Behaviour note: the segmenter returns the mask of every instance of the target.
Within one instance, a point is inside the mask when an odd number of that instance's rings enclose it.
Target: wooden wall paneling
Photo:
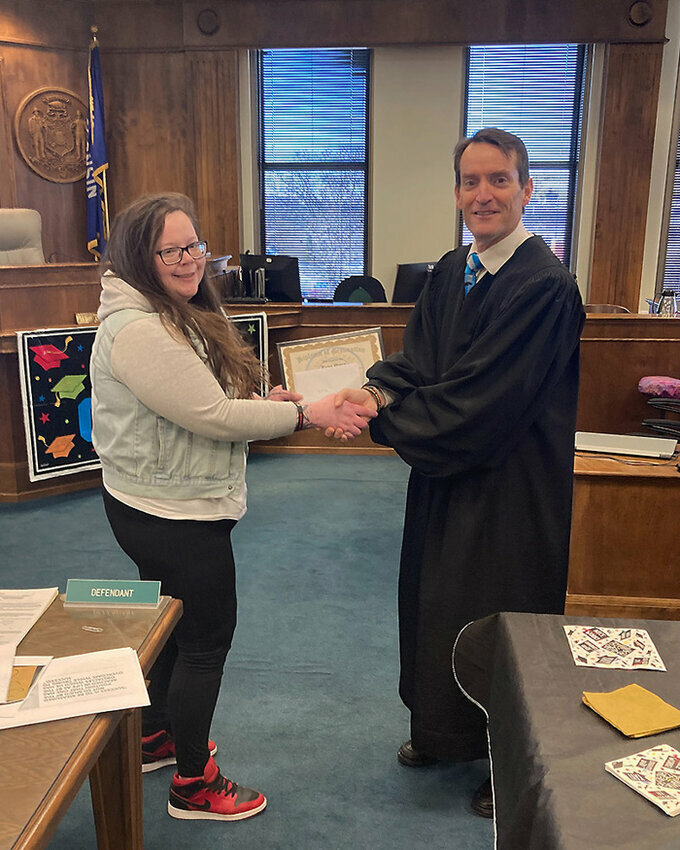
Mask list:
[[[2,354],[0,358],[0,395],[6,413],[0,419],[0,502],[3,494],[10,494],[19,492],[17,458],[26,458],[25,434],[21,409],[17,354]]]
[[[597,187],[597,201],[589,296],[590,303],[607,303],[623,305],[634,313],[638,308],[656,117],[663,48],[663,44],[611,44],[608,48],[605,76],[604,103]]]
[[[581,377],[577,423],[577,430],[610,433],[644,432],[642,428],[642,420],[646,418],[659,418],[659,413],[654,411],[647,403],[647,398],[636,389],[640,378],[650,375],[667,375],[680,377],[680,339],[651,339],[612,338],[608,339],[581,339]]]
[[[13,155],[12,126],[7,104],[4,75],[4,57],[0,56],[0,207],[7,208],[16,207],[16,188]]]
[[[50,264],[34,266],[0,266],[0,351],[16,350],[16,340],[13,334],[17,330],[34,330],[39,328],[66,327],[75,325],[75,312],[96,312],[99,304],[100,284],[97,264],[92,263],[77,264]],[[7,347],[7,339],[11,340],[11,346]]]
[[[680,562],[677,557],[676,539],[671,529],[680,509],[680,491],[675,465],[627,466],[617,461],[583,455],[575,458],[574,501],[566,611],[573,615],[680,619]]]
[[[16,110],[27,95],[41,87],[52,86],[73,91],[87,104],[87,41],[82,51],[67,50],[17,45],[7,45],[4,50],[5,68],[6,114],[12,133],[12,152],[16,191],[16,206],[36,209],[41,214],[44,257],[60,262],[86,261],[89,256],[86,246],[86,200],[84,179],[71,183],[56,183],[40,177],[25,163],[18,150],[14,136],[14,122]]]
[[[667,0],[651,0],[645,3],[631,4],[630,0],[571,0],[566,11],[565,5],[542,0],[506,0],[502,4],[491,0],[422,0],[418,4],[408,0],[246,0],[212,0],[208,9],[217,13],[220,28],[211,34],[202,33],[197,23],[206,6],[205,0],[190,0],[184,3],[185,45],[195,47],[295,47],[446,43],[450,44],[620,41],[627,42],[664,41]],[[636,24],[631,23],[631,5],[644,8],[649,14],[648,21]]]
[[[64,0],[52,3],[44,0],[0,0],[0,39],[11,43],[42,47],[87,50],[89,42],[89,24],[97,22],[90,19],[90,8],[92,4],[87,0]]]
[[[181,6],[182,0],[100,0],[89,0],[88,22],[98,26],[98,37],[101,53],[127,51],[132,53],[179,52],[184,48],[183,27]]]
[[[107,152],[109,160],[109,204],[111,217],[141,194],[153,192],[176,191],[192,195],[195,187],[192,115],[187,103],[192,94],[187,88],[183,52],[106,52],[100,47],[107,126]]]
[[[238,128],[237,51],[187,53],[187,76],[188,110],[192,116],[195,187],[194,197],[201,225],[201,235],[207,239],[213,257],[232,254],[237,264],[239,255]]]

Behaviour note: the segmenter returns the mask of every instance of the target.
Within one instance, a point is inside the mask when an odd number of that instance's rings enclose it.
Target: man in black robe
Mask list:
[[[411,712],[411,738],[398,751],[400,763],[416,767],[439,760],[464,761],[488,756],[485,717],[458,689],[451,668],[452,647],[460,630],[469,622],[498,611],[564,612],[571,512],[574,436],[578,388],[579,342],[585,314],[574,278],[540,238],[527,232],[520,219],[532,192],[526,148],[519,138],[501,130],[485,129],[458,144],[454,156],[456,202],[475,241],[443,256],[415,307],[404,334],[404,351],[376,364],[368,372],[368,387],[340,394],[380,410],[370,427],[373,440],[392,447],[412,468],[408,489],[399,579],[400,696]],[[491,787],[487,781],[476,793],[472,807],[481,815],[492,816]],[[466,271],[467,260],[474,253],[478,272]]]

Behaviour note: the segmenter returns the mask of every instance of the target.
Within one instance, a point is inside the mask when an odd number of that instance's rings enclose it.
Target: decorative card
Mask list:
[[[636,669],[666,671],[666,668],[648,632],[644,629],[603,627],[597,626],[565,625],[564,629],[567,637],[574,661],[577,666],[584,666],[611,669]]]
[[[680,752],[668,745],[663,744],[620,759],[605,763],[605,770],[610,773],[671,816],[680,815]]]

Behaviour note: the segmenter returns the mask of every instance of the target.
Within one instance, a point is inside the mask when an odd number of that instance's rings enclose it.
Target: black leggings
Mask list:
[[[151,705],[142,710],[142,735],[147,736],[165,728],[173,735],[176,747],[178,773],[185,777],[201,776],[209,756],[208,741],[210,727],[219,692],[224,663],[231,644],[236,624],[235,570],[230,535],[236,520],[198,521],[159,518],[124,505],[104,490],[103,494],[106,513],[115,537],[124,552],[136,563],[141,580],[161,580],[161,593],[183,600],[183,615],[149,673]]]

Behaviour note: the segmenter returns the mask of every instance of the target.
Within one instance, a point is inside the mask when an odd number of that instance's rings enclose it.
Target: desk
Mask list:
[[[680,619],[680,563],[677,546],[677,525],[680,514],[680,472],[676,469],[677,457],[671,462],[652,460],[643,465],[644,458],[611,458],[585,454],[576,455],[574,465],[574,494],[569,573],[565,610],[567,614],[632,617],[658,619]],[[626,459],[636,465],[625,464]]]
[[[89,773],[93,808],[99,850],[143,850],[141,749],[141,710],[133,709],[49,722],[0,731],[0,850],[39,850],[47,845],[59,821]],[[159,609],[98,609],[64,608],[61,598],[56,599],[19,646],[19,654],[48,654],[59,656],[129,646],[136,648],[143,672],[147,673],[181,615],[182,606],[179,600],[162,597]],[[101,632],[83,631],[85,625],[101,628]]]
[[[0,418],[0,501],[14,502],[96,486],[102,481],[98,469],[36,482],[29,481],[18,371],[16,331],[74,326],[75,312],[96,312],[100,293],[98,266],[93,262],[19,267],[0,267],[0,394],[8,414]],[[674,374],[680,359],[680,319],[634,314],[592,314],[587,317],[582,336],[581,373],[577,430],[621,433],[638,429],[642,419],[650,414],[645,399],[636,389],[641,376],[653,374]],[[276,343],[378,326],[382,329],[385,351],[388,355],[401,349],[404,330],[413,305],[377,303],[362,305],[270,303],[226,306],[229,313],[266,311],[270,332],[270,367],[273,383],[281,381]],[[328,440],[313,428],[269,441],[250,444],[253,451],[291,453],[391,453],[389,449],[373,444],[367,432],[348,444]]]
[[[497,850],[594,850],[607,847],[625,850],[676,850],[680,845],[680,824],[604,770],[604,763],[664,742],[680,750],[680,729],[639,739],[628,739],[582,704],[582,691],[610,691],[635,681],[675,705],[680,707],[680,659],[677,648],[680,637],[680,623],[658,621],[586,618],[512,613],[502,613],[476,621],[461,631],[454,651],[454,668],[460,684],[488,713],[496,809]],[[570,623],[647,628],[669,672],[608,670],[574,666],[562,625]]]

